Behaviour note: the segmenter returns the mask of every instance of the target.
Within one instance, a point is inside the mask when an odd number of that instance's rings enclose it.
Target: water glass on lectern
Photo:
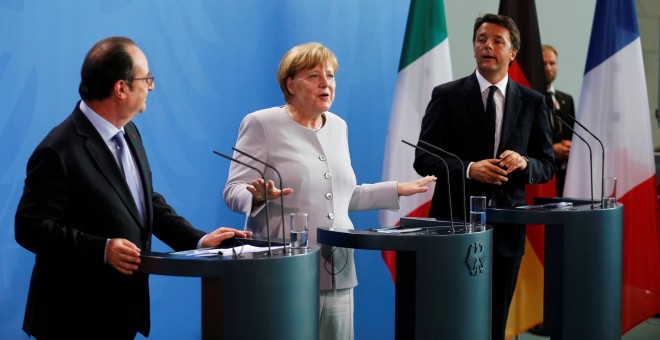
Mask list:
[[[470,196],[470,222],[468,226],[466,226],[466,232],[472,232],[481,231],[485,230],[486,218],[486,196]]]
[[[616,207],[616,191],[617,177],[604,177],[603,180],[603,192],[602,203],[601,208],[612,208]]]
[[[307,236],[308,226],[308,213],[290,213],[290,249],[306,249],[308,246],[308,240]]]

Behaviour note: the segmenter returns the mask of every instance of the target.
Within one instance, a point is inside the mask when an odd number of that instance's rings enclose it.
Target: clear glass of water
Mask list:
[[[308,213],[290,213],[290,249],[304,249],[308,248],[308,239],[307,235],[308,231]]]
[[[617,179],[616,177],[604,177],[603,180],[603,194],[601,208],[605,209],[606,208],[612,208],[616,207],[616,203],[617,197],[616,193]]]
[[[486,196],[470,196],[470,222],[468,226],[466,226],[466,232],[472,232],[481,231],[485,230],[486,218]]]

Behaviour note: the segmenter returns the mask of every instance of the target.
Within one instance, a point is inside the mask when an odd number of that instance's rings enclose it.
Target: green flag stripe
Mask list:
[[[399,72],[424,54],[448,38],[445,17],[445,13],[443,0],[411,0],[411,2],[402,52],[399,68]]]

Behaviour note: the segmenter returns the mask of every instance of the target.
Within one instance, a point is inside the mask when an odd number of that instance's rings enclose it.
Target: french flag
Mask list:
[[[624,333],[660,311],[660,227],[658,219],[659,207],[649,110],[640,37],[634,0],[597,0],[580,101],[576,118],[602,140],[605,150],[604,177],[618,177],[617,190],[618,201],[624,205],[623,292],[622,329]],[[589,152],[585,144],[574,136],[567,172],[564,196],[578,198],[590,198]],[[601,157],[594,156],[594,196],[600,195],[601,189],[600,171],[601,167]],[[600,145],[586,133],[580,133],[594,148]]]

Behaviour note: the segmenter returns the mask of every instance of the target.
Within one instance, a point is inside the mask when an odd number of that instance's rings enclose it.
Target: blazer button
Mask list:
[[[330,220],[333,220],[334,219],[334,215],[332,212],[327,215]]]
[[[320,155],[319,158],[321,161],[325,161],[326,160],[326,156],[324,155]]]
[[[333,196],[332,193],[326,193],[325,196],[328,200],[332,199]]]
[[[331,178],[331,174],[328,172],[329,173],[325,173],[324,176],[326,179],[330,179]]]

